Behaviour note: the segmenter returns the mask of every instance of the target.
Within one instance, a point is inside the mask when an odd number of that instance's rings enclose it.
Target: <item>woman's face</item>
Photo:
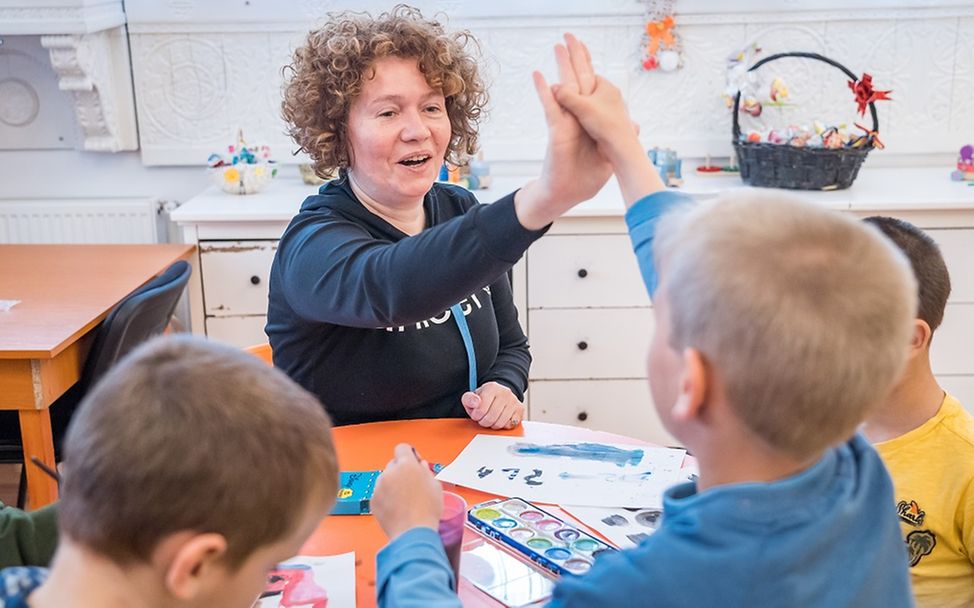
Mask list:
[[[351,170],[357,186],[378,203],[390,206],[408,206],[420,203],[438,176],[451,135],[451,128],[443,95],[429,86],[420,70],[416,58],[385,57],[375,61],[358,97],[351,104],[348,123],[348,138],[351,155]]]

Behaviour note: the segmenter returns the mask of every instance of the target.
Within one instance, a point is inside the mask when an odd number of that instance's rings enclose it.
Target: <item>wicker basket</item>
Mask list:
[[[742,181],[752,186],[810,190],[828,190],[848,188],[855,180],[862,162],[874,145],[871,136],[865,144],[858,148],[847,147],[832,149],[821,147],[799,147],[786,144],[741,141],[739,118],[740,91],[737,92],[733,110],[733,145],[738,157]],[[856,83],[859,79],[851,71],[837,62],[818,54],[805,52],[790,52],[772,55],[755,63],[748,71],[753,71],[765,64],[781,58],[792,57],[814,59],[836,67]],[[873,125],[872,134],[878,133],[878,119],[874,104],[870,102],[869,107]]]

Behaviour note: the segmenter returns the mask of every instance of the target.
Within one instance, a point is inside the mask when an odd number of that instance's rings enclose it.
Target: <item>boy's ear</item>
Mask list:
[[[198,597],[212,587],[211,578],[214,572],[227,569],[223,561],[227,550],[227,541],[223,535],[215,533],[197,533],[185,532],[166,539],[172,543],[168,548],[168,560],[163,556],[165,571],[165,584],[168,591],[173,597],[183,601]]]
[[[911,358],[920,352],[924,351],[930,343],[932,336],[932,330],[927,322],[921,319],[914,320],[914,329],[910,346],[910,354]]]
[[[672,415],[675,420],[687,422],[700,418],[709,388],[710,379],[707,366],[702,354],[696,348],[686,348],[682,353],[683,367],[677,400],[672,409]]]

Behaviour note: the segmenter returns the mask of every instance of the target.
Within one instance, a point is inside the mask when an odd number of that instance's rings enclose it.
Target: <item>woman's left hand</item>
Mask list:
[[[524,405],[509,388],[493,381],[481,385],[475,392],[467,392],[462,395],[461,402],[470,418],[477,422],[482,426],[494,429],[513,429],[524,419]]]

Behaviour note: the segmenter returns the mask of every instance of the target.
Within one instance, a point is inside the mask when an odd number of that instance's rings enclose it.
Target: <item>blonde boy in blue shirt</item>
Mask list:
[[[577,137],[591,137],[614,168],[628,209],[626,219],[647,288],[653,297],[656,331],[650,347],[648,368],[654,403],[666,428],[695,454],[700,468],[699,481],[672,487],[665,493],[663,522],[657,532],[635,549],[602,555],[587,575],[560,579],[550,606],[710,606],[895,607],[912,605],[904,550],[894,514],[887,509],[893,488],[878,455],[856,431],[866,414],[890,388],[905,363],[917,288],[905,259],[882,236],[847,216],[782,197],[748,192],[696,207],[683,196],[666,191],[635,135],[618,88],[593,73],[587,50],[570,35],[567,48],[555,47],[562,81],[550,92],[538,74],[535,80],[549,116],[560,106],[581,124]],[[404,444],[379,480],[372,510],[392,540],[378,556],[377,589],[380,606],[446,607],[459,605],[449,586],[453,579],[435,532],[439,503],[435,480]]]

